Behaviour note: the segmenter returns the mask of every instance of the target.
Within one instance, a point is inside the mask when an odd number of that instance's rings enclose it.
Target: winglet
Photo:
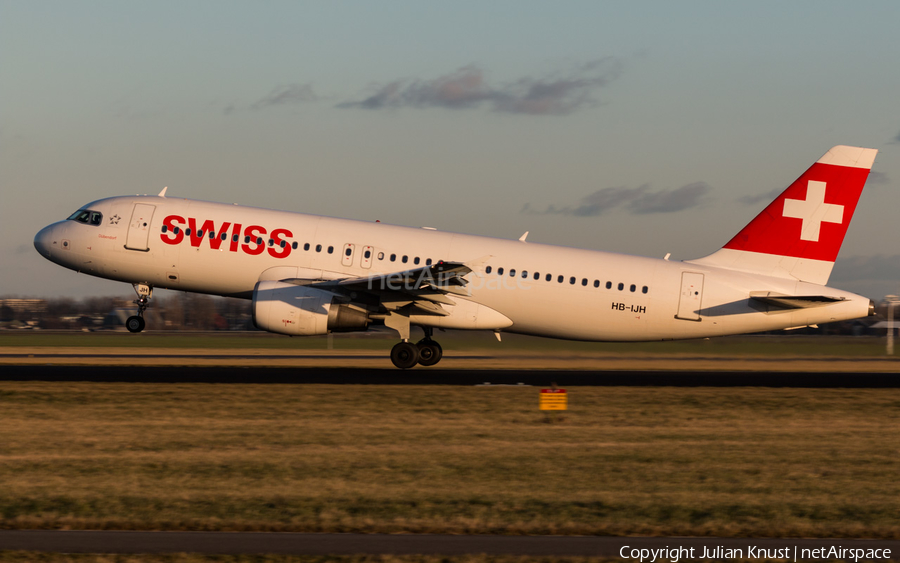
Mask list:
[[[158,197],[166,198],[165,197],[165,195],[168,188],[167,187],[164,187],[158,195]]]

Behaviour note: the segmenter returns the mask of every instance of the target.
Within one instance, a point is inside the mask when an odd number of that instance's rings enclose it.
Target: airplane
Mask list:
[[[444,355],[433,329],[491,330],[500,339],[503,332],[585,341],[653,341],[700,338],[804,327],[874,315],[874,304],[868,298],[825,286],[878,150],[837,145],[819,159],[724,246],[706,257],[683,261],[634,256],[527,242],[526,236],[511,240],[171,197],[163,190],[157,195],[111,197],[86,204],[65,220],[51,224],[35,234],[34,247],[46,259],[74,271],[132,284],[137,294],[137,313],[126,321],[127,330],[137,333],[145,328],[144,314],[155,287],[252,300],[253,323],[261,330],[292,336],[323,335],[332,332],[364,331],[377,322],[397,332],[400,339],[389,355],[397,369],[436,365]],[[425,337],[414,344],[411,340],[411,327],[422,327]]]

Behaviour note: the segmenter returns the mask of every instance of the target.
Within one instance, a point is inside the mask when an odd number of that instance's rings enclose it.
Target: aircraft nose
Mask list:
[[[51,259],[51,251],[53,239],[53,224],[42,229],[35,235],[34,244],[35,249],[43,256],[48,259]]]

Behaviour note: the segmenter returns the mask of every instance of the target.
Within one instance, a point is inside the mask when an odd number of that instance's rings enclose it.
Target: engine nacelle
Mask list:
[[[364,310],[348,304],[341,303],[338,295],[324,290],[277,281],[259,281],[254,288],[252,309],[253,323],[257,328],[275,333],[298,336],[323,335],[331,332],[366,331],[369,323],[368,313]]]

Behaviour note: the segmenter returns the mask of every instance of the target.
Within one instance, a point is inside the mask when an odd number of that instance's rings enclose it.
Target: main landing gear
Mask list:
[[[152,287],[145,284],[133,284],[138,297],[134,302],[138,307],[138,315],[129,317],[126,321],[125,325],[128,331],[134,333],[138,333],[144,330],[145,326],[145,321],[143,317],[145,309],[149,306],[149,302],[152,295]]]
[[[417,364],[424,366],[432,366],[438,363],[442,357],[442,348],[436,341],[432,340],[433,328],[425,327],[425,337],[417,343],[413,344],[407,340],[402,341],[394,346],[391,352],[391,358],[392,362],[397,368],[404,369],[409,369],[413,367]]]

